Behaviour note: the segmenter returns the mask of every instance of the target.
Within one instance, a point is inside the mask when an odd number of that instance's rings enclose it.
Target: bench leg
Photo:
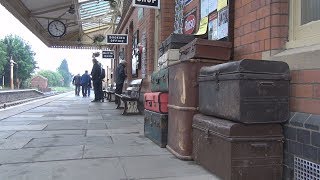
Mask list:
[[[138,101],[134,101],[136,100],[132,101],[125,101],[124,104],[124,110],[122,114],[124,115],[128,115],[141,114],[141,113],[138,107]]]
[[[124,104],[125,106],[125,102],[120,98],[119,97],[116,109],[122,109],[125,107],[121,107],[121,104]]]

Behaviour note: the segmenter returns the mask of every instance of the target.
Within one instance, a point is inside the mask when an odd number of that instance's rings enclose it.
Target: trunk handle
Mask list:
[[[259,82],[259,87],[264,86],[275,86],[275,82],[271,81],[261,81],[263,82]]]

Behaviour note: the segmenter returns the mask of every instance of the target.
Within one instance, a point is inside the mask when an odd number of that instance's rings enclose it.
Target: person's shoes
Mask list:
[[[101,102],[104,102],[104,99],[101,99]]]
[[[90,101],[92,102],[99,102],[99,100],[95,100],[97,99]]]

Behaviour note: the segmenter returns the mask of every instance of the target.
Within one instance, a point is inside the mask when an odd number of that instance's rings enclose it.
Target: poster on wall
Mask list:
[[[228,0],[218,0],[217,11],[219,11],[224,8],[228,5]]]
[[[208,3],[209,5],[209,0],[201,0],[201,6],[200,4],[201,10],[200,12],[201,16],[200,17],[202,18],[208,16],[209,12]]]
[[[217,6],[218,2],[217,0],[209,0],[208,3],[208,12],[209,14],[217,10]]]
[[[200,22],[199,28],[197,33],[195,34],[198,35],[202,35],[207,33],[208,23],[208,17],[205,17],[201,19]]]
[[[218,1],[219,0],[201,0],[201,10],[200,15],[201,13],[201,18],[208,16],[209,14],[213,12],[217,9]]]
[[[183,34],[192,34],[195,32],[197,21],[196,23],[197,16],[196,18],[197,13],[196,9],[193,9],[191,12],[187,13],[187,14],[184,19]]]
[[[221,39],[228,36],[228,30],[229,14],[228,7],[225,8],[218,12],[218,39]]]
[[[208,39],[211,40],[217,40],[218,38],[218,16],[216,11],[215,13],[213,13],[209,16],[208,31]]]
[[[174,33],[178,34],[182,34],[183,32],[183,20],[184,22],[183,12],[184,4],[185,0],[175,0],[176,5],[175,8],[175,16],[174,29]]]

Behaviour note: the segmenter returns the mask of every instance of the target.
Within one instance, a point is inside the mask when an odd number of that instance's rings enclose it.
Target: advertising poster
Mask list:
[[[209,0],[201,0],[201,6],[200,4],[201,10],[200,14],[201,14],[200,18],[202,18],[208,16],[209,12],[209,6],[208,8]]]
[[[208,3],[208,8],[209,6],[208,12],[209,14],[217,10],[218,0],[209,0]]]
[[[217,10],[219,11],[228,5],[228,0],[218,0]]]
[[[186,34],[192,34],[195,32],[197,21],[196,22],[197,17],[196,16],[197,12],[196,14],[196,9],[193,9],[191,12],[187,13],[187,14],[184,19],[184,24],[183,33]]]
[[[209,16],[208,32],[208,39],[211,40],[218,40],[218,17],[217,12],[214,13]]]
[[[218,39],[221,39],[228,36],[228,29],[229,15],[228,8],[226,8],[222,9],[222,10],[218,12]]]
[[[195,34],[197,35],[201,35],[206,34],[208,25],[208,17],[205,17],[201,19],[199,29],[197,33]]]

